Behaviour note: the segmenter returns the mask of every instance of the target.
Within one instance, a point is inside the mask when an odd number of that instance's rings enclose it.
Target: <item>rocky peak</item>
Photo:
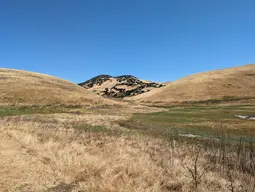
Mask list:
[[[103,75],[99,75],[88,80],[84,82],[77,84],[85,88],[91,88],[95,85],[99,85],[99,86],[103,83],[113,77],[109,75],[101,74]]]

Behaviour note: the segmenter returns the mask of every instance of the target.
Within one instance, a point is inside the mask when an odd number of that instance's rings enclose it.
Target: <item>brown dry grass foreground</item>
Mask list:
[[[218,70],[195,74],[190,76],[185,77],[174,82],[170,83],[166,86],[161,88],[152,90],[153,91],[129,98],[132,100],[136,100],[155,103],[156,102],[170,103],[173,102],[196,101],[215,99],[224,100],[224,99],[231,100],[231,98],[255,98],[255,64],[251,64],[238,67]]]
[[[64,105],[95,105],[116,104],[117,102],[105,99],[84,89],[77,85],[62,79],[47,75],[31,72],[19,70],[5,69],[0,69],[0,105]]]
[[[111,191],[115,192],[124,191],[149,191],[153,192],[164,191],[181,191],[185,192],[192,191],[240,191],[254,192],[255,188],[254,174],[255,170],[252,151],[246,152],[245,146],[241,146],[239,152],[228,150],[226,145],[222,142],[211,146],[203,145],[198,142],[180,141],[172,136],[167,139],[131,132],[118,125],[115,121],[127,119],[131,115],[123,113],[103,115],[98,113],[84,114],[60,114],[9,116],[0,118],[0,191],[60,191],[64,192],[73,191]]]

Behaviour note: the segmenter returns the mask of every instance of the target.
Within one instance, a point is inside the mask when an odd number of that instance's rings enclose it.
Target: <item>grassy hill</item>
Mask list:
[[[251,64],[238,67],[218,70],[200,73],[185,77],[174,82],[170,83],[166,86],[162,88],[153,90],[150,92],[139,95],[132,98],[132,100],[136,100],[148,102],[164,102],[168,103],[173,102],[193,101],[214,100],[234,99],[247,98],[255,97],[255,64]]]
[[[138,78],[131,75],[126,75],[118,76],[114,77],[109,75],[100,75],[81,83],[77,85],[79,85],[90,91],[94,92],[105,97],[114,98],[122,98],[129,97],[141,94],[163,86],[165,85],[163,84],[157,83],[155,82],[138,79]]]
[[[62,79],[47,75],[31,72],[19,70],[5,69],[0,69],[0,105],[84,105],[111,104],[115,102],[105,99],[97,95],[92,93],[77,85]]]

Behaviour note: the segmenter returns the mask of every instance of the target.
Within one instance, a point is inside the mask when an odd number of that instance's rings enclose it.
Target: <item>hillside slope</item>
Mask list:
[[[47,75],[25,71],[20,70],[4,69],[0,69],[0,104],[3,105],[61,105],[87,105],[106,104],[110,104],[114,101],[107,100],[97,95],[87,91],[81,87],[77,85],[62,79]]]
[[[148,102],[168,102],[199,101],[213,99],[219,99],[233,97],[237,98],[248,97],[255,97],[255,64],[252,64],[243,66],[212,71],[200,73],[185,77],[169,84],[162,88],[130,98],[133,100],[136,100]]]
[[[158,88],[163,86],[165,85],[153,82],[141,80],[136,77],[129,75],[124,75],[115,77],[108,75],[100,75],[93,78],[82,83],[78,84],[79,85],[90,91],[95,92],[100,95],[107,97],[117,98],[121,98],[128,97],[151,91],[153,89]]]

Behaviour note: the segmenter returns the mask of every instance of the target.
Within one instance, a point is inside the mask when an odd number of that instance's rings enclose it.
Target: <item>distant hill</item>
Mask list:
[[[232,100],[244,98],[255,98],[255,64],[252,64],[243,66],[212,71],[200,73],[185,77],[169,84],[162,88],[153,90],[151,92],[142,94],[129,99],[147,102],[159,102],[168,103],[175,102],[192,101],[219,100]]]
[[[104,98],[90,92],[75,84],[62,79],[47,75],[31,72],[19,70],[5,69],[0,69],[0,105],[89,105],[110,104],[114,102]]]
[[[141,94],[147,92],[152,91],[150,90],[157,88],[162,87],[165,85],[163,84],[141,80],[136,77],[130,75],[126,75],[118,76],[114,77],[109,75],[100,75],[93,78],[82,83],[77,84],[87,89],[105,97],[122,98],[129,97]]]

